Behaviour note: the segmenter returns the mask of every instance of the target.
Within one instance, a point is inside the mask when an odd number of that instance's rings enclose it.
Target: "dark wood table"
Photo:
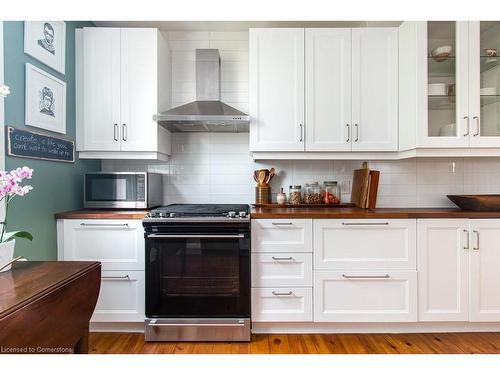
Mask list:
[[[30,262],[16,262],[10,271],[0,273],[0,354],[27,353],[88,353],[88,342],[89,322],[94,310],[100,290],[101,272],[101,264],[97,262]]]

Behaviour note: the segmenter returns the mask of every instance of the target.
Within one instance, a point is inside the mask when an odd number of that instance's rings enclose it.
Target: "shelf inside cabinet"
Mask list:
[[[481,106],[485,106],[490,104],[499,103],[500,101],[500,95],[481,95],[480,98],[480,104]]]
[[[455,109],[456,101],[456,97],[454,96],[440,95],[429,95],[428,98],[428,109],[431,110],[451,110]]]
[[[455,56],[450,56],[444,60],[438,62],[434,57],[430,56],[428,58],[428,73],[429,77],[451,77],[455,76]]]
[[[483,73],[489,71],[494,68],[500,64],[500,57],[481,56],[480,59],[480,72]]]

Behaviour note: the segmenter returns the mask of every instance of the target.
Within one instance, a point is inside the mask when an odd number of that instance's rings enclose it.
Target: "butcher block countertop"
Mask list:
[[[56,219],[112,219],[116,220],[121,219],[125,220],[130,219],[143,219],[146,214],[150,210],[125,210],[93,209],[83,209],[79,210],[69,211],[54,214]]]
[[[363,209],[352,207],[344,207],[340,208],[330,207],[304,208],[272,207],[252,207],[251,214],[251,219],[296,219],[300,218],[327,219],[395,219],[420,218],[500,218],[500,211],[467,211],[456,208],[387,208]]]

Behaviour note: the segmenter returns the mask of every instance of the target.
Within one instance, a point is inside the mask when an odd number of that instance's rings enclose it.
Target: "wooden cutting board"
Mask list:
[[[376,207],[379,179],[380,175],[380,171],[370,170],[369,173],[369,180],[367,196],[366,208],[373,209]]]
[[[353,175],[353,179],[351,197],[351,203],[354,203],[357,207],[362,208],[366,208],[366,204],[369,184],[369,180],[370,172],[368,168],[366,163],[363,163],[363,168],[361,169],[354,170]]]

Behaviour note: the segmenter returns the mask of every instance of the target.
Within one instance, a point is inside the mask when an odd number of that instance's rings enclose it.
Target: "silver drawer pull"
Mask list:
[[[129,227],[129,224],[127,223],[123,224],[117,223],[80,223],[81,226],[96,227]]]
[[[286,293],[284,293],[272,291],[272,294],[275,296],[292,296],[294,292],[290,291]]]
[[[277,257],[273,256],[272,259],[276,261],[290,261],[295,259],[292,257]]]
[[[465,250],[469,250],[469,245],[470,241],[469,236],[469,231],[465,229],[463,231],[466,235],[466,245],[462,248]]]
[[[381,275],[350,275],[342,274],[342,277],[346,279],[386,279],[390,278],[390,275],[389,274]]]
[[[146,237],[151,238],[189,238],[210,239],[229,239],[236,238],[241,239],[245,237],[244,234],[239,234],[217,235],[197,235],[181,234],[177,235],[171,234],[173,235],[161,234],[150,234]]]
[[[379,225],[389,225],[389,222],[342,222],[342,225],[347,226],[362,226]]]
[[[102,276],[101,279],[104,280],[108,280],[125,281],[129,281],[131,280],[129,275],[125,275],[123,276]]]
[[[246,325],[243,323],[161,323],[151,322],[147,325],[153,327],[243,327]]]
[[[479,250],[480,246],[480,242],[479,237],[480,236],[479,231],[475,230],[473,230],[473,233],[476,234],[476,246],[473,247],[473,250]]]
[[[279,226],[290,226],[294,224],[291,222],[281,222],[283,223],[277,222],[273,222],[272,225]]]

